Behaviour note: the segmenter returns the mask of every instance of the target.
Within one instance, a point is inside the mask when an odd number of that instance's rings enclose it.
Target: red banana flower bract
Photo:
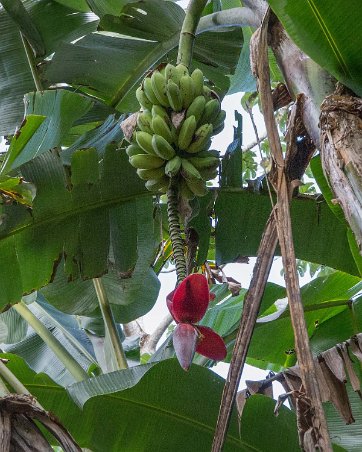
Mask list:
[[[209,292],[208,284],[204,275],[200,274],[192,274],[183,280],[176,289],[167,296],[167,305],[173,317],[177,324],[173,334],[173,343],[176,355],[183,369],[188,370],[191,365],[195,351],[212,360],[222,360],[226,357],[227,351],[223,340],[218,334],[208,327],[196,325],[202,318],[206,312],[210,300],[215,296]]]

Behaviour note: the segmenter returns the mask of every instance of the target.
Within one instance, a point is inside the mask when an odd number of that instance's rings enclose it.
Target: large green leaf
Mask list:
[[[362,257],[357,243],[354,234],[347,223],[341,206],[337,203],[332,202],[334,196],[332,191],[324,174],[321,162],[321,158],[319,154],[311,160],[310,164],[313,175],[328,205],[331,210],[342,223],[346,226],[347,232],[347,238],[351,252],[354,258],[357,268],[362,276]]]
[[[185,13],[177,4],[160,0],[146,0],[141,2],[131,3],[124,7],[120,17],[107,15],[102,18],[99,28],[101,32],[91,34],[72,44],[65,44],[56,53],[46,72],[48,78],[53,82],[66,82],[85,90],[122,111],[130,111],[138,108],[134,95],[135,88],[145,73],[161,60],[167,60],[166,55],[177,47],[180,31]],[[234,72],[242,42],[242,35],[240,29],[219,33],[206,32],[196,39],[194,50],[195,64],[201,66],[207,77],[221,85],[225,92],[228,86],[226,75]],[[104,77],[104,69],[108,65],[112,60],[112,69]],[[202,27],[198,31],[199,35],[203,31]]]
[[[361,279],[341,272],[336,272],[328,276],[317,278],[301,288],[301,294],[305,312],[307,327],[313,351],[318,353],[329,348],[334,344],[348,338],[354,333],[352,319],[348,301],[362,290],[362,284]],[[251,360],[250,363],[255,362],[261,367],[272,367],[276,370],[295,364],[294,337],[288,309],[276,319],[269,321],[267,317],[260,317],[256,326],[248,355]],[[360,300],[355,302],[356,308],[361,305]],[[281,298],[285,297],[285,293],[276,298]]]
[[[281,407],[277,418],[274,413],[275,401],[268,397],[257,394],[247,398],[241,417],[241,426],[240,431],[241,439],[248,442],[252,441],[253,450],[263,452],[274,452],[278,451],[293,452],[299,450],[297,429],[295,413],[285,407]],[[255,435],[255,431],[259,431],[260,435]],[[257,418],[257,428],[255,428],[255,422]],[[262,430],[260,428],[260,423],[264,426]]]
[[[50,91],[28,93],[25,97],[25,114],[30,116],[26,119],[25,124],[13,139],[6,156],[4,171],[8,171],[18,167],[47,151],[60,145],[63,139],[69,131],[75,121],[84,115],[92,107],[92,101],[84,96],[65,90],[48,90]],[[38,120],[34,127],[28,130],[36,119]],[[15,140],[15,144],[13,147],[13,140]],[[21,140],[21,147],[19,143]]]
[[[93,384],[93,395],[98,391],[105,393],[87,400],[82,410],[75,405],[62,387],[56,384],[44,374],[37,375],[27,367],[21,359],[13,355],[1,355],[10,359],[8,366],[45,408],[56,415],[82,447],[87,447],[95,452],[116,451],[158,452],[163,450],[166,444],[167,450],[178,451],[194,451],[202,452],[210,450],[224,380],[209,370],[194,365],[189,373],[185,373],[180,367],[176,360],[168,360],[152,367],[137,385],[131,370],[114,372],[106,376],[112,388],[127,389],[107,394],[107,380],[95,378],[83,384]],[[224,451],[250,451],[253,447],[251,437],[241,445],[238,434],[237,420],[235,414],[232,418]],[[68,388],[71,393],[82,386],[75,385]]]
[[[2,32],[2,38],[0,44],[0,66],[3,68],[0,73],[0,136],[14,133],[16,126],[20,124],[23,114],[23,97],[25,93],[32,91],[35,87],[18,28],[3,8],[0,12],[0,28]],[[38,30],[45,46],[45,56],[52,54],[58,47],[61,42],[70,42],[94,30],[97,25],[97,17],[92,14],[86,14],[74,11],[50,0],[26,0],[24,4],[35,26]],[[44,80],[44,86],[48,86],[48,82]]]
[[[336,219],[325,202],[307,197],[299,197],[292,200],[291,211],[295,249],[297,258],[317,263],[341,270],[354,275],[360,275],[349,247],[347,233],[347,228]],[[235,262],[239,256],[255,256],[257,251],[265,224],[271,210],[269,197],[265,194],[260,194],[241,189],[231,190],[224,190],[220,192],[215,205],[215,210],[217,218],[216,235],[216,258],[219,263]]]
[[[146,197],[125,202],[109,211],[109,225],[112,250],[109,257],[110,261],[109,272],[102,279],[114,316],[118,322],[126,323],[147,313],[153,306],[157,299],[160,283],[151,267],[160,241],[159,234],[160,229],[157,220],[153,220],[153,205],[150,198]],[[62,311],[71,314],[91,316],[99,316],[98,302],[92,281],[88,280],[69,282],[64,267],[60,267],[52,283],[40,290],[50,303]],[[93,246],[90,242],[87,246]]]
[[[360,54],[362,37],[362,29],[360,25],[362,21],[362,10],[360,0],[352,0],[348,2],[341,0],[334,1],[332,8],[329,1],[303,0],[298,1],[290,0],[269,0],[270,5],[295,43],[314,60],[330,72],[340,81],[356,92],[357,95],[362,96],[362,63]]]
[[[347,390],[352,412],[355,422],[349,425],[346,425],[345,420],[340,415],[332,404],[328,403],[324,405],[325,412],[327,417],[328,426],[331,436],[333,442],[344,448],[349,452],[359,452],[362,448],[362,407],[360,395],[352,389],[349,383],[347,383]],[[361,363],[354,359],[355,363],[354,368],[359,380],[362,381]]]
[[[78,151],[74,153],[72,159],[71,176],[64,168],[57,153],[47,152],[22,167],[22,172],[25,178],[37,187],[37,195],[34,201],[32,212],[18,205],[4,206],[4,221],[2,227],[0,242],[0,252],[2,256],[0,267],[1,293],[1,305],[18,302],[23,293],[28,293],[49,283],[54,275],[60,259],[64,255],[64,270],[68,279],[73,280],[80,276],[84,279],[102,275],[107,271],[110,245],[114,239],[111,230],[112,218],[115,214],[112,209],[138,196],[145,196],[152,210],[152,199],[147,194],[143,184],[138,178],[134,169],[129,165],[127,155],[114,147],[110,147],[99,164],[96,149]],[[154,246],[152,229],[147,236],[143,230],[142,243],[137,241],[138,255],[142,257],[142,247],[147,237]],[[135,242],[130,238],[130,245]]]
[[[39,303],[30,304],[29,308],[59,342],[76,360],[86,371],[92,365],[96,365],[93,349],[92,345],[86,334],[79,326],[76,320],[71,316],[59,312],[44,303],[44,299],[40,297]],[[54,353],[47,345],[32,329],[28,329],[26,337],[18,342],[10,344],[2,344],[1,347],[3,351],[14,354],[23,358],[32,369],[37,373],[44,372],[59,384],[65,386],[74,383],[74,378],[64,366]],[[12,327],[16,326],[13,322]]]

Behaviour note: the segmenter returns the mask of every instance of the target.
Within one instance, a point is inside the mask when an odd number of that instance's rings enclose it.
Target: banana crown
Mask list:
[[[220,132],[224,128],[225,113],[221,108],[219,96],[205,84],[202,71],[196,68],[191,74],[186,66],[182,64],[175,65],[168,64],[161,69],[157,69],[145,78],[136,91],[136,96],[141,108],[137,118],[137,125],[133,134],[132,141],[126,150],[131,164],[135,167],[140,178],[145,181],[146,188],[154,193],[161,194],[167,191],[169,184],[170,178],[178,178],[181,198],[191,199],[195,196],[204,196],[207,192],[206,182],[216,177],[219,165],[219,153],[214,150],[209,150],[212,136]]]

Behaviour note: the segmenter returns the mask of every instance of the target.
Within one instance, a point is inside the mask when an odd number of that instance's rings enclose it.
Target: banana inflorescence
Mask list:
[[[210,151],[211,138],[224,128],[225,113],[221,108],[220,100],[217,94],[204,84],[204,78],[201,69],[196,69],[190,74],[186,66],[180,64],[176,66],[168,64],[160,70],[156,70],[145,78],[136,92],[136,96],[141,108],[137,118],[137,126],[133,134],[131,143],[126,150],[131,164],[137,169],[137,174],[145,183],[147,189],[156,193],[166,193],[171,178],[179,178],[179,195],[190,200],[195,196],[202,196],[207,193],[206,182],[216,177],[219,164],[219,156],[217,151]]]

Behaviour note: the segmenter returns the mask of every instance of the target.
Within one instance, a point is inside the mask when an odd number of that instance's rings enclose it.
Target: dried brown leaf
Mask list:
[[[327,384],[330,390],[330,400],[348,425],[354,422],[354,421],[348,396],[345,384],[335,376],[335,375],[330,369],[327,364],[321,356],[319,362]]]
[[[332,347],[334,348],[329,349],[321,354],[326,364],[330,370],[340,382],[346,383],[347,379],[343,360],[336,347]]]
[[[337,346],[342,356],[346,371],[347,371],[348,377],[352,387],[354,391],[358,392],[361,397],[360,388],[360,382],[354,370],[351,358],[350,357],[348,351],[348,349],[345,343],[342,344],[338,346]]]

